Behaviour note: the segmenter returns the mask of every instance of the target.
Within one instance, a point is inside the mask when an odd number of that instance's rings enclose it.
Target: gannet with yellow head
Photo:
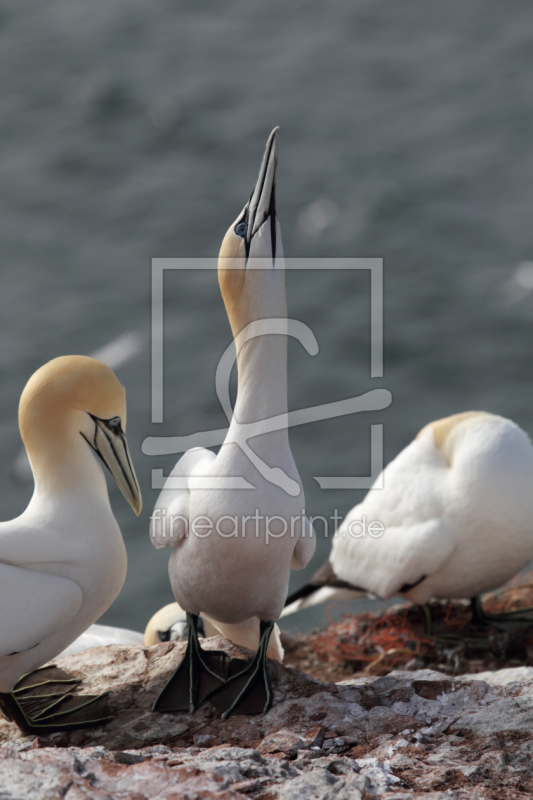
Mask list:
[[[152,542],[157,546],[174,545],[169,564],[170,581],[178,604],[189,613],[189,642],[186,656],[154,705],[160,711],[181,710],[196,706],[208,693],[225,685],[212,699],[227,714],[235,710],[262,711],[271,701],[265,660],[272,631],[269,653],[281,659],[282,651],[274,621],[280,616],[287,593],[290,568],[303,568],[314,554],[315,542],[313,531],[304,511],[305,503],[300,479],[290,448],[287,429],[261,433],[261,420],[287,413],[287,359],[285,273],[280,227],[276,217],[275,193],[277,156],[277,128],[269,137],[256,186],[248,203],[226,233],[218,256],[219,283],[237,348],[238,388],[236,403],[227,437],[218,454],[199,448],[187,452],[173,470],[157,502],[151,525]],[[234,642],[257,650],[248,668],[237,677],[225,672],[223,654],[206,653],[199,648],[195,627],[200,613]],[[245,489],[224,488],[224,478],[244,478]],[[188,476],[188,489],[171,489],[172,478]],[[180,517],[184,521],[169,540],[168,521]],[[212,480],[210,488],[201,488],[199,480]]]
[[[148,647],[156,645],[166,641],[173,642],[186,641],[188,637],[187,613],[175,602],[166,605],[160,609],[152,616],[147,625],[144,634],[144,645]],[[197,625],[198,636],[207,638],[220,635],[220,631],[208,620],[200,616]]]
[[[188,637],[188,626],[186,612],[181,609],[177,603],[173,602],[164,606],[153,615],[146,626],[144,634],[133,630],[97,624],[93,624],[79,637],[57,656],[60,658],[81,653],[90,648],[111,645],[142,645],[149,647],[166,642],[177,642],[186,641]],[[197,627],[199,637],[208,637],[219,636],[221,633],[211,622],[200,616]]]
[[[431,598],[473,598],[500,586],[524,568],[533,558],[533,446],[527,434],[512,421],[490,413],[473,411],[455,415],[427,424],[414,439],[385,469],[363,501],[350,511],[335,534],[330,557],[308,584],[288,598],[286,613],[332,598],[355,598],[368,591],[381,599],[400,594],[416,603],[424,604]],[[476,613],[481,616],[480,606],[475,604]]]
[[[59,706],[56,715],[48,720],[42,712],[38,720],[28,717],[10,694],[21,677],[35,670],[59,654],[104,613],[118,595],[126,576],[127,560],[121,532],[111,510],[105,477],[95,454],[108,468],[137,515],[141,510],[141,495],[126,442],[126,404],[125,391],[111,369],[100,361],[83,356],[65,356],[50,361],[31,377],[22,394],[19,409],[19,422],[22,438],[28,453],[35,481],[35,490],[27,509],[16,519],[0,524],[0,702],[7,715],[27,730],[47,730],[74,726]]]

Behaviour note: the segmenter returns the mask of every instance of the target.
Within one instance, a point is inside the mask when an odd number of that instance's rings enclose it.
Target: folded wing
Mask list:
[[[153,545],[159,549],[169,546],[174,546],[187,534],[189,518],[189,502],[190,498],[189,479],[194,476],[201,476],[204,466],[207,471],[217,456],[213,452],[204,448],[193,448],[185,453],[172,470],[156,502],[150,525],[150,534]]]
[[[0,563],[0,657],[27,650],[37,645],[51,634],[59,630],[70,622],[78,612],[82,604],[82,593],[80,587],[74,582],[66,578]]]
[[[453,552],[454,542],[443,520],[439,518],[416,523],[392,526],[387,526],[380,537],[365,536],[356,539],[350,534],[350,514],[335,536],[330,561],[337,576],[355,587],[363,588],[381,598],[388,598],[402,591],[407,591],[426,577],[430,576],[444,565]]]

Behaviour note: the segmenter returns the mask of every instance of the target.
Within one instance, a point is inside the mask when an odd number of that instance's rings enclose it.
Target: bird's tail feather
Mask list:
[[[365,590],[323,586],[317,587],[309,584],[301,588],[309,591],[304,592],[300,590],[291,595],[287,598],[286,605],[280,617],[284,617],[302,610],[322,603],[335,601],[340,602],[367,598],[369,593]]]

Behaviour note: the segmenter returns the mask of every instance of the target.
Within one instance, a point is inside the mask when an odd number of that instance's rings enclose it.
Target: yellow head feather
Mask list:
[[[457,414],[432,422],[427,425],[417,434],[416,439],[419,439],[428,428],[432,430],[435,445],[450,466],[452,462],[452,455],[454,435],[460,425],[479,417],[490,416],[487,412],[475,411],[470,411]]]
[[[50,440],[57,432],[65,427],[65,417],[75,412],[86,412],[103,419],[120,416],[124,430],[126,426],[126,402],[125,391],[112,370],[101,361],[85,356],[62,356],[50,361],[34,373],[24,388],[19,405],[19,424],[22,438],[30,454],[36,444],[45,439]]]

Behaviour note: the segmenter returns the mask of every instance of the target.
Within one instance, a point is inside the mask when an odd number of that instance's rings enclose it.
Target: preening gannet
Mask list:
[[[365,499],[348,513],[335,535],[329,559],[315,575],[311,582],[288,598],[286,611],[290,612],[335,597],[359,597],[369,592],[383,599],[401,594],[416,603],[424,604],[431,598],[474,598],[500,586],[524,568],[533,558],[533,446],[527,434],[512,421],[486,412],[466,412],[427,424],[406,448],[387,466],[377,482],[383,488],[369,491]]]
[[[236,344],[238,373],[237,400],[227,437],[218,454],[199,448],[188,451],[176,465],[158,499],[151,523],[151,538],[156,547],[174,546],[169,563],[170,581],[178,604],[187,611],[189,634],[186,656],[153,706],[158,711],[188,710],[214,691],[213,701],[226,715],[234,711],[260,712],[269,707],[271,695],[266,666],[267,649],[276,618],[280,616],[286,597],[291,565],[296,569],[305,567],[315,550],[314,532],[305,514],[304,494],[289,444],[287,428],[261,433],[261,420],[287,414],[287,360],[285,279],[280,227],[276,219],[275,186],[277,159],[277,128],[269,137],[257,182],[250,200],[226,233],[218,256],[219,283]],[[254,658],[243,670],[243,662],[226,664],[225,654],[201,650],[195,628],[200,613],[233,641],[257,649]],[[187,477],[187,489],[172,489],[173,479]],[[244,488],[227,488],[227,481],[244,478]],[[280,656],[279,639],[271,649]]]
[[[79,637],[63,651],[59,654],[58,658],[64,657],[81,653],[90,648],[117,644],[122,645],[142,645],[149,647],[167,641],[183,641],[187,639],[188,629],[186,612],[175,602],[163,607],[152,616],[147,625],[144,634],[133,630],[98,624],[93,624]],[[219,631],[210,623],[200,617],[198,624],[199,635],[209,637],[220,635]]]
[[[149,647],[167,641],[171,642],[186,641],[188,637],[187,613],[175,602],[163,607],[152,616],[147,625],[144,634],[134,630],[98,624],[92,625],[63,651],[59,654],[58,658],[79,654],[90,648],[111,645],[142,645]],[[216,628],[210,621],[200,616],[198,620],[197,629],[199,636],[208,638],[221,635],[221,631]]]
[[[148,647],[167,641],[183,641],[188,639],[188,632],[187,613],[175,602],[165,606],[153,615],[146,627],[144,635],[144,645]],[[200,616],[197,625],[198,635],[204,637],[211,637],[220,635],[220,631],[208,620]]]
[[[47,363],[31,377],[22,394],[19,409],[19,428],[29,456],[35,480],[35,490],[27,509],[18,518],[0,524],[0,704],[5,714],[27,732],[49,731],[82,726],[102,719],[100,698],[67,698],[65,686],[71,691],[76,680],[58,677],[53,668],[33,672],[65,649],[107,610],[118,594],[125,580],[127,561],[122,536],[110,506],[104,473],[94,454],[104,462],[137,515],[141,509],[141,496],[125,438],[126,412],[125,391],[110,368],[90,357],[64,356]],[[44,680],[52,681],[43,691],[53,697],[36,705],[35,696],[42,693]]]
[[[187,613],[175,602],[165,606],[153,615],[146,627],[144,637],[144,645],[148,647],[166,641],[186,641],[188,637],[188,622]],[[257,649],[259,640],[258,627],[253,619],[250,624],[232,626],[221,623],[215,624],[203,615],[199,615],[196,627],[199,637],[208,638],[222,635],[231,640],[235,644],[252,649]],[[280,639],[280,632],[277,624],[273,630],[267,650],[267,656],[279,661],[283,660],[283,649]]]
[[[58,658],[79,654],[90,648],[111,645],[143,645],[148,647],[168,641],[172,642],[188,640],[188,626],[186,612],[175,602],[163,607],[152,616],[147,625],[144,634],[133,630],[98,624],[92,625],[63,651],[59,654]],[[200,637],[211,637],[220,635],[220,631],[208,621],[199,616],[197,628]]]

